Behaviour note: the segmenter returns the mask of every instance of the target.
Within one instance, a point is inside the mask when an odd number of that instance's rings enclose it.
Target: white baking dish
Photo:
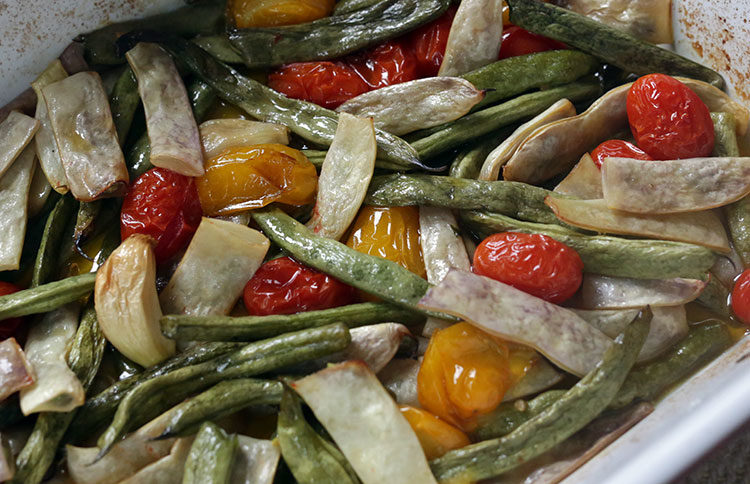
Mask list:
[[[668,482],[734,429],[750,417],[750,340],[745,338],[661,402],[653,413],[566,480],[567,484],[654,484]],[[171,9],[181,4],[182,0],[115,0],[110,2],[86,0],[50,0],[38,2],[23,2],[19,0],[0,0],[0,87],[0,107],[28,87],[29,83],[68,43],[75,35],[106,23]],[[747,46],[750,42],[750,25],[742,21],[750,17],[750,0],[673,0],[673,17],[677,51],[719,70],[728,82],[730,94],[750,107],[750,58],[747,54]]]

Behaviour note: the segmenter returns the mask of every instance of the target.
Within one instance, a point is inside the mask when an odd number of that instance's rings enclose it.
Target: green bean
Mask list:
[[[359,480],[344,456],[323,438],[306,422],[299,397],[289,387],[284,386],[277,426],[277,437],[284,460],[289,467],[297,482],[301,484],[334,484],[345,483],[358,484]]]
[[[36,287],[47,282],[53,277],[57,264],[57,259],[59,248],[76,204],[75,200],[69,196],[62,196],[57,202],[47,218],[40,246],[35,261],[30,287]]]
[[[321,169],[324,161],[327,154],[327,150],[321,150],[303,149],[302,152],[315,167],[319,170]],[[397,164],[377,158],[375,162],[375,167],[382,170],[401,171],[404,169],[403,165]]]
[[[731,335],[723,322],[708,322],[692,327],[687,337],[655,360],[642,366],[634,368],[627,377],[616,397],[610,404],[611,408],[621,408],[637,399],[652,401],[669,388],[720,354],[733,343]]]
[[[202,363],[181,368],[142,383],[130,391],[121,402],[112,422],[99,439],[100,456],[106,454],[123,435],[153,418],[195,392],[199,392],[221,381],[236,378],[245,378],[277,370],[340,351],[347,347],[350,342],[350,336],[347,328],[342,323],[319,328],[315,328],[286,334],[265,340],[248,344],[237,350]]]
[[[326,60],[344,55],[382,42],[414,29],[440,16],[450,5],[450,0],[382,0],[358,11],[323,18],[307,23],[282,27],[239,29],[230,30],[229,39],[237,49],[249,68],[276,66],[292,62],[320,60]]]
[[[0,296],[0,320],[12,317],[48,312],[56,308],[85,296],[93,290],[96,273],[87,273],[52,282],[4,296]]]
[[[308,141],[317,145],[330,146],[338,123],[338,114],[309,102],[289,98],[240,73],[210,56],[195,44],[173,36],[159,36],[156,40],[174,56],[184,62],[190,70],[213,88],[221,98],[240,107],[253,117],[262,121],[282,124],[289,127],[291,131]],[[402,139],[376,128],[376,138],[378,146],[378,156],[385,161],[397,164],[403,169],[420,168],[429,168],[420,163],[418,155],[412,147]],[[122,39],[125,43],[138,41],[142,37],[146,40],[152,40],[153,34],[136,32]]]
[[[239,64],[243,63],[243,60],[236,48],[231,43],[226,35],[222,33],[217,35],[205,36],[198,37],[191,40],[197,45],[208,52],[212,56],[223,62],[233,64]]]
[[[93,236],[97,228],[97,220],[102,212],[107,200],[100,200],[92,202],[80,202],[73,233],[73,243],[79,254],[88,257],[82,247],[83,244]]]
[[[695,301],[720,316],[728,318],[731,316],[728,303],[730,290],[712,274],[711,275],[707,284]]]
[[[672,75],[684,76],[705,81],[721,88],[724,82],[721,76],[715,71],[667,50],[638,39],[623,31],[571,11],[535,0],[507,0],[510,7],[510,19],[513,24],[530,31],[562,42],[599,58],[626,71],[641,75],[657,72]]]
[[[484,238],[495,233],[509,231],[543,234],[555,239],[576,250],[584,263],[584,269],[588,272],[611,276],[650,279],[659,279],[677,277],[702,277],[714,263],[716,257],[709,249],[695,245],[671,241],[628,239],[609,236],[595,236],[578,233],[560,226],[519,221],[500,214],[472,211],[464,211],[459,214],[462,221],[478,238]]]
[[[221,382],[196,396],[174,407],[167,412],[169,418],[164,431],[156,439],[161,439],[189,435],[195,432],[202,423],[229,415],[252,405],[278,405],[281,400],[282,386],[281,382],[244,378]]]
[[[740,156],[740,152],[737,140],[736,131],[736,123],[734,117],[731,113],[721,112],[712,112],[711,117],[714,127],[714,131],[715,139],[713,151],[711,156],[720,157],[736,157]]]
[[[539,414],[565,395],[566,390],[550,390],[527,402],[517,401],[503,403],[495,410],[488,414],[479,417],[477,429],[471,434],[473,439],[480,441],[504,436],[512,432],[522,424]]]
[[[336,4],[333,11],[333,15],[340,15],[353,12],[359,10],[370,7],[375,4],[381,0],[339,0]]]
[[[487,90],[485,97],[474,109],[500,101],[525,92],[534,89],[569,83],[594,72],[598,68],[599,64],[595,58],[585,53],[573,50],[557,50],[512,57],[495,62],[460,76],[479,89]]]
[[[522,95],[498,105],[480,110],[438,127],[413,133],[406,139],[413,140],[411,144],[423,160],[458,146],[467,141],[518,122],[530,119],[537,115],[562,98],[567,98],[574,102],[595,98],[601,90],[597,84],[589,83],[573,83],[540,91]]]
[[[369,205],[386,206],[399,206],[422,205],[467,210],[486,210],[496,212],[519,219],[540,223],[559,224],[559,220],[543,201],[551,192],[542,188],[518,182],[506,181],[484,181],[442,176],[394,174],[374,177],[371,182],[364,203]]]
[[[124,399],[130,390],[146,382],[174,371],[191,365],[195,365],[205,362],[241,348],[243,345],[235,343],[208,343],[195,345],[180,353],[164,361],[130,377],[118,381],[96,395],[86,399],[76,416],[65,439],[68,442],[75,443],[89,435],[93,429],[98,429],[114,415],[120,402]]]
[[[490,152],[507,138],[516,128],[516,126],[510,126],[484,136],[474,145],[459,151],[454,160],[450,165],[449,176],[456,178],[476,179],[479,175],[483,164],[487,156]]]
[[[127,65],[121,75],[117,78],[110,96],[110,105],[113,119],[117,135],[121,146],[123,146],[125,142],[133,120],[134,115],[140,103],[140,98],[136,78],[131,68]]]
[[[228,435],[218,426],[210,422],[206,422],[201,427],[190,449],[185,465],[182,484],[226,484],[230,482],[231,473],[238,441],[236,434]]]
[[[17,473],[10,482],[18,484],[37,484],[42,481],[55,456],[58,446],[61,441],[77,410],[69,412],[44,412],[39,414],[30,436],[16,460]],[[83,315],[67,358],[68,365],[81,382],[84,388],[88,390],[100,366],[106,345],[106,341],[100,329],[93,304],[89,304]]]
[[[308,311],[285,315],[249,316],[243,317],[221,316],[198,316],[168,315],[161,318],[161,328],[165,336],[173,339],[187,341],[251,341],[270,337],[297,330],[323,326],[337,322],[345,323],[349,328],[384,322],[399,322],[411,326],[424,322],[424,317],[413,312],[385,303],[362,303],[315,311]]]
[[[124,63],[125,59],[119,53],[116,44],[117,40],[123,33],[138,29],[151,29],[163,32],[169,32],[190,37],[200,34],[208,34],[219,32],[223,24],[225,1],[212,0],[195,3],[170,12],[140,19],[112,24],[86,34],[80,35],[76,40],[84,44],[86,60],[93,65],[116,65]]]
[[[614,340],[614,344],[606,351],[602,362],[593,370],[545,410],[527,421],[506,436],[473,444],[447,453],[430,463],[436,478],[442,482],[470,482],[496,476],[516,467],[561,443],[599,415],[612,401],[634,363],[648,333],[651,319],[651,311],[646,307],[627,328]]]

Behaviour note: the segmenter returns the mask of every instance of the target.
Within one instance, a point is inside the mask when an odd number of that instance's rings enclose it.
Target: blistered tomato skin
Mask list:
[[[291,98],[309,101],[329,109],[334,109],[344,102],[369,90],[369,86],[351,66],[342,62],[335,62],[323,61],[321,62],[305,62],[288,64],[269,74],[268,79],[268,86],[277,91]]]
[[[616,140],[608,140],[602,143],[591,152],[591,157],[599,169],[600,169],[605,158],[612,157],[617,157],[630,158],[644,160],[654,160],[648,154],[633,144],[623,140]]]
[[[195,184],[194,179],[162,168],[153,168],[142,175],[132,184],[123,201],[120,220],[122,241],[134,233],[146,234],[154,238],[156,242],[154,250],[157,262],[166,261],[187,245],[200,223],[203,214]]]
[[[417,79],[417,61],[412,51],[406,48],[404,44],[396,39],[380,45],[374,48],[349,57],[347,61],[371,89],[376,89],[409,81]]]
[[[583,262],[575,250],[545,235],[504,232],[489,236],[480,243],[475,252],[473,262],[473,271],[477,274],[492,278],[547,301],[558,304],[568,299],[577,291],[582,281]]]
[[[354,289],[347,285],[323,273],[319,272],[288,257],[282,257],[264,263],[247,283],[244,289],[243,300],[248,313],[252,315],[291,314],[303,311],[320,310],[350,304],[354,299]]]
[[[736,280],[731,296],[731,303],[732,309],[735,315],[742,323],[750,325],[750,269],[746,269]]]
[[[438,72],[444,56],[450,30],[457,8],[452,5],[441,17],[427,24],[420,27],[407,36],[407,45],[411,45],[416,60],[417,74],[420,78],[436,76]]]
[[[0,341],[2,341],[13,336],[18,328],[22,323],[23,319],[19,317],[0,320]],[[11,283],[0,281],[0,296],[12,294],[21,290],[21,287]]]
[[[683,159],[710,156],[714,146],[714,129],[708,108],[694,91],[675,78],[662,74],[651,74],[639,78],[629,90],[626,104],[628,118],[632,133],[638,146],[656,160]]]
[[[399,407],[402,414],[407,420],[417,436],[426,456],[428,460],[434,459],[440,457],[450,450],[461,448],[471,443],[469,439],[464,432],[453,426],[445,422],[438,417],[425,410],[405,405]]]
[[[511,26],[503,30],[501,46],[498,59],[503,59],[507,58],[552,50],[567,49],[566,45],[552,39],[536,34],[532,33],[517,26]]]

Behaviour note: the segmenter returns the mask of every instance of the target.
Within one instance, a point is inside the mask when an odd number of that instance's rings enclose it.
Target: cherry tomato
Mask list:
[[[0,321],[0,341],[1,341],[13,336],[18,328],[22,324],[23,319],[19,317],[5,319]],[[20,291],[21,288],[11,283],[0,281],[0,296],[8,295]]]
[[[372,49],[350,56],[347,60],[352,67],[364,80],[371,89],[376,89],[417,79],[417,61],[412,51],[408,49],[399,41],[393,39]]]
[[[228,5],[228,16],[233,19],[236,27],[241,28],[247,28],[281,26],[310,22],[330,15],[335,4],[335,0],[229,0]]]
[[[147,234],[156,240],[155,255],[157,262],[166,261],[181,249],[186,246],[200,223],[203,214],[193,178],[185,176],[163,168],[153,168],[142,175],[133,183],[123,201],[121,212],[121,236],[123,240],[135,233]]]
[[[750,325],[750,269],[746,269],[736,280],[731,296],[731,301],[732,309],[736,317],[742,322]]]
[[[442,419],[467,431],[472,431],[476,424],[476,417],[494,410],[501,402],[512,381],[508,360],[509,354],[508,347],[501,341],[467,323],[461,322],[442,330],[435,331],[431,338],[418,374],[418,396],[421,406]]]
[[[501,47],[499,55],[499,59],[503,59],[511,57],[547,51],[552,50],[567,49],[566,45],[555,40],[536,34],[532,33],[517,26],[511,26],[503,30]]]
[[[438,417],[425,410],[405,405],[398,406],[402,414],[407,420],[417,436],[427,458],[429,460],[440,457],[450,450],[461,448],[470,444],[470,440],[463,431],[445,422]]]
[[[250,315],[291,314],[303,311],[320,310],[350,304],[354,298],[353,288],[327,275],[304,265],[287,256],[264,263],[255,273],[245,286],[243,296],[245,307]]]
[[[643,160],[654,160],[648,154],[633,144],[623,140],[614,139],[603,142],[591,152],[591,157],[598,168],[601,168],[604,159],[608,157],[618,157],[631,158]]]
[[[693,158],[711,155],[714,144],[714,129],[708,108],[694,91],[678,80],[663,74],[649,74],[638,79],[632,86],[628,93],[626,105],[628,118],[633,135],[639,147],[655,159],[660,160]]]
[[[324,61],[320,62],[305,62],[288,64],[268,75],[268,86],[277,91],[291,98],[312,102],[329,109],[334,109],[345,101],[369,90],[369,86],[352,67],[342,62],[335,62]]]
[[[407,36],[407,45],[411,45],[415,56],[417,70],[417,74],[420,78],[436,76],[443,59],[451,26],[456,13],[457,7],[451,6],[442,16],[431,22],[418,28]]]
[[[481,242],[475,252],[473,262],[473,272],[500,281],[535,296],[554,303],[560,303],[571,297],[578,289],[582,280],[583,263],[575,250],[545,235],[507,232],[490,235]]]

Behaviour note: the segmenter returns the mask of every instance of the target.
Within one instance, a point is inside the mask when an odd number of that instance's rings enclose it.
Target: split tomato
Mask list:
[[[566,49],[566,45],[555,40],[536,34],[532,33],[517,26],[511,26],[503,30],[501,47],[499,55],[499,59],[503,59],[511,57],[553,50]]]
[[[330,109],[334,109],[347,100],[352,98],[369,90],[369,86],[351,66],[342,62],[335,62],[324,61],[320,62],[305,62],[288,64],[268,75],[268,85],[273,89],[284,94],[288,97],[308,101]]]
[[[597,167],[601,168],[604,159],[611,157],[618,157],[631,158],[643,160],[654,160],[648,154],[633,144],[623,140],[616,140],[608,140],[602,143],[591,152],[591,156]]]
[[[364,80],[371,89],[376,89],[413,80],[417,79],[417,61],[412,51],[406,48],[402,42],[395,40],[386,42],[374,48],[349,57],[346,61]]]
[[[452,23],[456,13],[457,7],[452,6],[439,18],[427,24],[420,27],[407,36],[407,43],[412,46],[416,63],[417,73],[419,77],[431,77],[436,76],[443,59]]]

